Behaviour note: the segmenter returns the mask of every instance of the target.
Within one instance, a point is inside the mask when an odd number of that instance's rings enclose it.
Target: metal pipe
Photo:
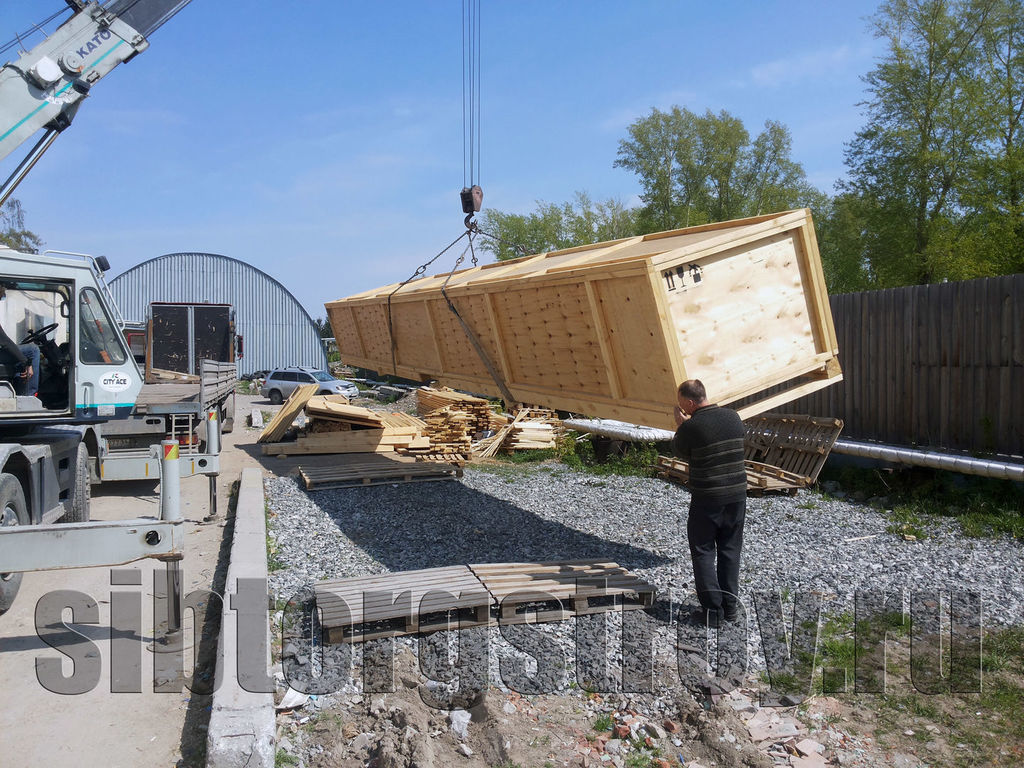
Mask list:
[[[180,486],[179,445],[177,440],[170,439],[161,441],[162,450],[160,488],[160,519],[172,522],[181,522],[183,518],[180,505]],[[181,617],[181,594],[180,557],[166,563],[167,636],[166,642],[178,641],[182,626]]]
[[[614,439],[633,441],[663,442],[673,440],[674,432],[657,428],[641,426],[615,420],[601,419],[571,419],[563,421],[564,426],[572,430],[594,434]]]
[[[221,448],[221,434],[217,408],[212,408],[207,411],[206,431],[207,437],[207,445],[206,452],[211,455],[219,455]],[[217,519],[217,477],[214,473],[208,476],[209,488],[209,512],[204,521],[210,522]]]
[[[1024,464],[1009,462],[974,458],[960,455],[914,449],[904,447],[839,439],[832,448],[832,452],[908,465],[919,466],[973,475],[1024,482]]]
[[[55,140],[60,133],[55,129],[49,128],[0,188],[0,207],[4,204],[17,187]]]
[[[179,456],[179,444],[177,440],[172,439],[161,441],[162,452],[160,466],[161,471],[160,486],[160,519],[171,522],[178,522],[183,519],[180,507],[180,479]]]

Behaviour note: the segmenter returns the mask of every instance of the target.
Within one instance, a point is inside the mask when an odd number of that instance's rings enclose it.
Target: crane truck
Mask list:
[[[11,338],[39,348],[38,391],[25,392],[24,362],[0,358],[0,614],[12,605],[23,571],[124,563],[145,557],[179,559],[183,544],[180,519],[89,522],[89,480],[97,475],[103,447],[99,424],[130,416],[144,381],[122,335],[120,318],[102,275],[110,267],[105,259],[67,253],[22,253],[0,245],[0,284],[5,290],[0,306],[0,325]],[[72,15],[40,43],[0,69],[0,162],[38,133],[42,134],[0,189],[1,206],[62,131],[67,128],[95,84],[119,64],[129,60],[148,47],[148,36],[187,4],[190,0],[113,0],[102,5],[92,0],[65,0]]]

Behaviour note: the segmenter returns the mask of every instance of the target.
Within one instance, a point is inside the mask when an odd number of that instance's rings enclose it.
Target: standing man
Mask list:
[[[675,455],[689,464],[691,500],[687,528],[697,594],[701,607],[699,619],[716,628],[720,620],[733,621],[738,617],[739,572],[746,501],[746,476],[744,464],[744,426],[737,412],[708,402],[705,388],[700,380],[686,380],[678,387],[675,414],[677,429],[673,441]]]

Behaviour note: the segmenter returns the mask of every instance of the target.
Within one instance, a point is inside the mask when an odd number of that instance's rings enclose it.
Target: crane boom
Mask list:
[[[67,0],[76,12],[51,35],[15,61],[4,64],[0,72],[0,161],[43,128],[46,132],[2,189],[8,195],[60,132],[69,126],[82,102],[95,84],[119,64],[130,59],[148,47],[147,36],[185,6],[191,0],[114,0],[103,5],[95,1]]]

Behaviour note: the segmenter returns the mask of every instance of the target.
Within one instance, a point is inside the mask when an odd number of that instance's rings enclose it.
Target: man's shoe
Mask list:
[[[693,611],[692,616],[693,620],[699,624],[712,628],[717,629],[724,617],[720,610],[698,608]]]

